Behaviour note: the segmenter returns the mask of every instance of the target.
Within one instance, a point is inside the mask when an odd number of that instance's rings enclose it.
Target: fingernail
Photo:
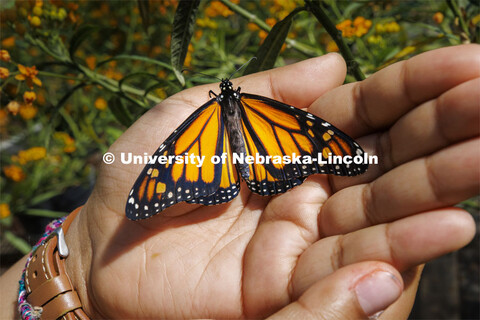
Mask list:
[[[402,292],[402,286],[400,281],[391,273],[383,271],[377,271],[364,277],[357,282],[355,289],[358,301],[363,310],[367,316],[370,316],[385,309],[396,300],[398,299]]]

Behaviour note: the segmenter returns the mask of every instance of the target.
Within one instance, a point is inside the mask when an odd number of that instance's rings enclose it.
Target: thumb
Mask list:
[[[401,296],[403,289],[403,279],[397,270],[388,264],[380,262],[363,262],[344,267],[314,284],[298,299],[271,316],[269,319],[283,319],[287,318],[306,319],[329,319],[333,320],[340,319],[365,319],[385,309]]]

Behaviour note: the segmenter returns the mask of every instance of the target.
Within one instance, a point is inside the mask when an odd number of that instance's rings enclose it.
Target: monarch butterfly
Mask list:
[[[240,92],[240,86],[234,91],[232,83],[229,79],[221,79],[219,95],[210,90],[209,95],[214,97],[189,116],[160,146],[151,159],[171,159],[176,156],[192,154],[205,159],[202,167],[185,158],[183,162],[159,161],[147,164],[137,179],[129,194],[126,206],[126,216],[133,221],[148,218],[177,203],[182,202],[213,205],[229,202],[239,194],[241,176],[251,191],[264,196],[282,193],[300,184],[311,174],[320,173],[348,176],[358,175],[366,171],[368,164],[339,164],[335,165],[321,163],[316,157],[327,159],[328,155],[347,156],[363,155],[364,151],[354,140],[328,122],[309,113],[266,97]],[[311,156],[315,161],[306,164],[283,161],[246,162],[236,161],[259,155],[271,159],[283,160],[285,156]],[[221,155],[224,161],[212,162],[213,157]]]

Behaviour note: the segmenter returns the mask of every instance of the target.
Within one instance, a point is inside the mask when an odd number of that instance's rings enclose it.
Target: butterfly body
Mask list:
[[[158,158],[171,156],[194,155],[204,160],[202,165],[178,161],[165,163],[159,161],[147,164],[135,183],[128,197],[126,208],[126,214],[129,219],[135,220],[147,218],[179,202],[196,203],[207,205],[213,205],[231,201],[238,195],[241,176],[252,192],[266,196],[282,193],[300,184],[311,174],[322,173],[351,176],[363,173],[368,168],[367,164],[348,164],[334,165],[321,162],[330,154],[342,156],[353,156],[365,154],[360,146],[345,134],[327,122],[309,113],[266,97],[240,92],[240,88],[235,90],[229,79],[224,79],[220,85],[221,92],[217,95],[211,91],[214,97],[198,109],[182,123],[158,149],[153,156]],[[310,162],[299,162],[310,157],[316,161]]]

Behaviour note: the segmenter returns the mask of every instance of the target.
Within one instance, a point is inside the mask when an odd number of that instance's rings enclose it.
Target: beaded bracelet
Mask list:
[[[27,302],[26,298],[27,294],[25,284],[26,267],[32,258],[33,252],[58,228],[62,225],[66,218],[66,216],[59,219],[53,221],[46,226],[44,234],[42,236],[33,248],[28,258],[24,269],[23,270],[21,278],[19,282],[18,305],[18,310],[20,313],[23,320],[36,320],[40,319],[41,309],[34,307]]]

